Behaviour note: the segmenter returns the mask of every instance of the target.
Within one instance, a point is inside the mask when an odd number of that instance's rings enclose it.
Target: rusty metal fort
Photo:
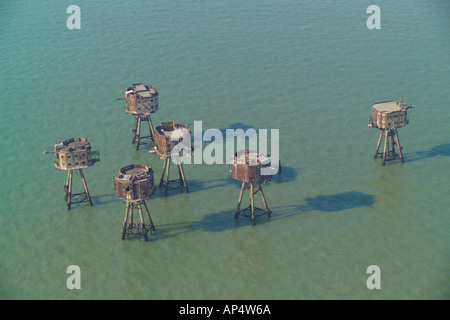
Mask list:
[[[66,186],[64,184],[65,195],[65,199],[68,209],[71,209],[72,204],[75,203],[88,202],[92,206],[92,202],[87,185],[83,170],[92,166],[100,160],[98,151],[92,151],[89,140],[85,138],[73,138],[62,141],[54,146],[54,151],[47,151],[43,154],[54,153],[55,157],[54,165],[55,169],[68,171]],[[74,171],[78,172],[83,183],[84,191],[78,193],[74,193],[72,188],[73,176]]]
[[[190,139],[190,135],[179,135],[180,129],[185,132],[190,133],[190,129],[185,125],[171,121],[161,121],[155,129],[153,125],[151,115],[159,111],[159,95],[155,86],[137,83],[126,89],[124,97],[116,100],[126,100],[124,113],[134,115],[134,123],[132,143],[136,145],[136,151],[142,146],[149,146],[149,154],[154,154],[164,161],[159,186],[166,197],[169,191],[179,189],[189,193],[189,189],[182,163],[172,161],[175,146],[185,139]],[[127,239],[135,236],[148,242],[148,235],[156,231],[146,201],[155,193],[154,171],[151,167],[143,164],[127,164],[119,169],[113,178],[115,195],[126,204],[126,208],[122,228],[122,239]],[[272,179],[272,175],[263,175],[267,168],[271,168],[271,156],[264,153],[249,149],[237,150],[230,160],[229,169],[232,179],[239,181],[241,185],[235,217],[242,216],[250,219],[251,223],[255,226],[256,218],[265,215],[270,218],[272,212],[269,208],[262,186]],[[70,138],[56,144],[53,151],[45,151],[44,154],[55,153],[54,169],[68,171],[67,180],[64,186],[66,204],[68,209],[72,209],[72,204],[86,202],[93,206],[83,171],[100,161],[100,153],[92,150],[90,142],[87,138]],[[372,104],[372,115],[368,119],[368,126],[381,130],[373,159],[381,158],[383,167],[389,161],[399,159],[403,164],[404,158],[400,143],[397,129],[405,126],[410,122],[407,118],[407,110],[416,107],[401,101],[388,101]],[[83,186],[83,190],[77,193],[73,191],[72,184],[74,171],[79,173]],[[245,190],[249,191],[249,206],[241,210],[241,205]],[[171,162],[176,163],[178,174],[176,179],[170,179],[170,172]],[[255,206],[255,196],[260,193],[264,209]],[[143,124],[147,122],[148,128],[148,133],[144,134]],[[379,152],[383,137],[384,141],[383,151]],[[281,172],[281,164],[278,169],[273,172]],[[134,217],[135,211],[139,213],[139,217]]]
[[[372,107],[372,116],[368,120],[368,126],[380,130],[380,134],[374,156],[374,160],[379,156],[382,160],[382,164],[384,167],[386,160],[394,160],[400,158],[402,164],[404,161],[402,150],[403,148],[400,143],[397,129],[406,126],[409,122],[407,118],[407,109],[416,107],[412,105],[408,106],[405,102],[388,101],[386,102],[375,103]],[[384,148],[382,153],[378,152],[383,138],[384,136]],[[391,148],[389,148],[389,136],[391,139]],[[396,145],[398,153],[394,150]]]

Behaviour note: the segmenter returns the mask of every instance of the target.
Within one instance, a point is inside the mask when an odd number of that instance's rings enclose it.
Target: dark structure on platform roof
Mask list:
[[[148,232],[153,233],[155,229],[147,206],[145,200],[149,198],[153,193],[155,188],[154,185],[153,171],[151,167],[143,165],[134,164],[122,167],[116,174],[114,177],[114,187],[116,196],[126,202],[126,208],[125,217],[123,223],[122,239],[128,238],[132,235],[142,236],[148,242]],[[139,213],[140,222],[138,223],[134,222],[133,217],[135,208]],[[144,207],[149,223],[146,224],[142,210],[142,206]]]
[[[268,207],[267,203],[261,184],[271,180],[272,176],[273,175],[263,174],[262,170],[263,168],[269,171],[273,170],[270,157],[265,154],[258,152],[254,150],[247,149],[236,152],[230,163],[230,170],[232,178],[242,182],[237,208],[235,214],[235,218],[241,215],[251,219],[253,225],[255,225],[255,219],[265,213],[270,218],[271,212]],[[246,208],[241,210],[240,208],[245,188],[250,190],[250,205]],[[254,195],[260,191],[265,210],[255,207],[254,200]],[[263,211],[265,212],[255,213],[258,211]],[[254,185],[256,185],[256,191]]]
[[[164,195],[167,196],[169,190],[184,188],[187,194],[189,190],[181,161],[177,164],[179,179],[170,180],[170,165],[173,157],[172,152],[176,145],[183,141],[184,139],[188,138],[186,132],[190,134],[190,130],[185,124],[177,124],[172,121],[168,122],[162,122],[156,127],[154,137],[154,149],[149,151],[149,153],[155,153],[162,159],[164,159],[163,172],[160,181],[159,187],[164,186]],[[180,155],[187,150],[178,150],[180,151],[177,155],[182,156]],[[189,150],[190,153],[192,150]]]
[[[403,102],[389,101],[385,102],[375,103],[372,107],[372,116],[368,120],[368,126],[370,127],[379,129],[380,133],[374,158],[380,157],[382,160],[382,165],[384,166],[386,161],[400,158],[401,162],[404,162],[402,151],[403,147],[400,145],[397,128],[405,127],[409,122],[407,118],[407,109],[416,107],[412,105],[408,105],[402,101]],[[383,136],[385,138],[384,143],[384,149],[381,154],[379,151]],[[391,150],[389,146],[389,136],[391,141]],[[395,150],[395,145],[397,145],[398,155]]]
[[[125,93],[126,107],[124,112],[135,116],[135,126],[133,130],[133,138],[132,143],[136,143],[136,150],[139,150],[139,146],[153,141],[154,130],[151,118],[151,113],[155,113],[159,109],[158,92],[154,86],[137,83],[128,88]],[[141,136],[141,128],[142,122],[148,122],[149,128],[149,136]]]
[[[74,203],[79,203],[87,201],[92,206],[92,201],[87,186],[86,180],[84,176],[83,169],[91,167],[100,160],[98,151],[92,151],[90,141],[85,138],[72,138],[63,141],[55,145],[55,150],[51,152],[44,152],[44,154],[55,153],[55,160],[54,165],[55,169],[68,171],[67,183],[64,187],[65,191],[65,198],[68,209],[71,209],[71,205]],[[84,192],[78,193],[73,193],[72,184],[74,169],[79,172],[84,188]]]

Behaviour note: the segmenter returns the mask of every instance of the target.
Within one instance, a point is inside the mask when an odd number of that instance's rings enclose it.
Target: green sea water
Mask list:
[[[450,120],[448,111],[450,51],[450,4],[447,0],[423,1],[160,1],[4,1],[0,2],[0,107],[1,149],[0,218],[0,299],[450,299],[449,208]],[[121,238],[125,204],[114,195],[113,176],[122,166],[134,163],[151,165],[158,183],[164,161],[131,144],[133,117],[124,113],[125,102],[120,100],[126,88],[137,81],[153,85],[159,90],[160,110],[152,116],[154,123],[171,120],[187,124],[202,120],[204,128],[279,129],[280,156],[283,172],[263,187],[273,216],[258,218],[254,227],[246,218],[233,219],[241,184],[231,179],[227,164],[188,164],[184,167],[191,193],[172,191],[166,198],[159,189],[147,202],[157,231],[148,242]],[[67,210],[63,197],[66,172],[53,169],[53,155],[42,156],[42,152],[71,137],[87,137],[101,156],[101,161],[84,172],[94,204],[93,208],[84,203]],[[393,161],[384,166],[373,158],[379,132],[365,125],[373,102],[403,99],[417,108],[408,111],[410,124],[398,131],[406,162]],[[366,8],[373,3],[381,8],[381,30],[368,30]],[[68,30],[66,7],[74,4],[81,8],[81,30]],[[81,290],[69,290],[66,285],[68,265],[79,265],[81,272]],[[368,290],[366,283],[370,264],[381,267],[381,289]],[[81,188],[79,177],[75,175],[74,188]]]

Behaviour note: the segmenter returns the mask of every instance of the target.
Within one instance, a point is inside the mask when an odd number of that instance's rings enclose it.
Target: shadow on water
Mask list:
[[[450,157],[450,144],[443,144],[432,147],[430,150],[426,151],[422,151],[410,153],[406,154],[406,161],[404,162],[410,162],[427,159],[427,158],[431,158],[437,156],[443,156]]]
[[[116,197],[117,196],[113,193],[111,194],[95,195],[91,195],[91,198],[94,206],[97,205],[103,205],[108,204],[114,202],[122,202],[123,200]]]
[[[270,207],[272,213],[270,218],[264,215],[256,219],[256,225],[265,223],[275,220],[285,219],[300,214],[316,211],[326,212],[331,213],[344,211],[350,209],[365,207],[371,207],[375,202],[374,196],[356,191],[342,193],[329,195],[323,195],[311,198],[306,198],[306,204],[286,206]],[[205,216],[200,221],[187,223],[179,223],[156,226],[157,233],[152,237],[153,241],[178,236],[178,235],[199,230],[214,232],[220,232],[235,229],[244,226],[251,226],[251,220],[240,216],[235,220],[234,215],[235,207],[230,206],[230,210],[213,213]]]
[[[120,202],[124,201],[120,199],[115,196],[115,194],[94,195],[90,194],[91,199],[93,204],[93,207],[98,206],[104,205],[115,202]],[[72,198],[71,209],[72,210],[85,207],[90,207],[90,206],[87,199],[86,199],[84,195],[80,195]],[[64,202],[66,202],[65,198],[64,200],[63,198]]]
[[[331,195],[322,196],[318,196],[313,198],[306,198],[306,204],[304,209],[316,210],[326,212],[337,212],[345,210],[350,209],[361,207],[370,207],[375,203],[374,196],[355,191],[351,191],[353,192],[349,192]]]

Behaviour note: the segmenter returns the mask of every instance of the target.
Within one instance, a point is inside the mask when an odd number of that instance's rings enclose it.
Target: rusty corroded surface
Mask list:
[[[142,114],[147,115],[156,112],[159,108],[158,90],[152,85],[146,85],[141,83],[137,83],[128,88],[125,93],[126,104],[125,113],[133,114],[135,115]]]
[[[114,185],[115,193],[117,197],[126,201],[139,201],[144,200],[150,197],[154,190],[154,180],[152,167],[137,164],[133,164],[122,167],[114,177]]]
[[[182,141],[186,137],[186,133],[190,133],[190,129],[186,125],[174,123],[172,120],[168,122],[162,122],[155,128],[154,135],[154,145],[157,153],[160,157],[164,157],[169,156],[174,146]]]
[[[98,151],[92,151],[91,144],[87,138],[72,138],[63,141],[55,145],[55,157],[54,168],[62,170],[67,170],[82,169],[87,168],[93,165],[100,160]]]
[[[375,103],[372,107],[372,116],[368,120],[368,126],[380,129],[385,129],[398,128],[406,126],[409,122],[407,118],[407,109],[415,106],[407,106],[405,102],[387,101],[385,102]]]
[[[257,183],[264,182],[270,180],[272,176],[266,175],[261,175],[261,168],[270,168],[271,164],[271,160],[266,154],[260,153],[254,150],[246,149],[245,150],[241,150],[235,153],[234,157],[230,161],[230,171],[233,179],[244,182],[249,183]]]

